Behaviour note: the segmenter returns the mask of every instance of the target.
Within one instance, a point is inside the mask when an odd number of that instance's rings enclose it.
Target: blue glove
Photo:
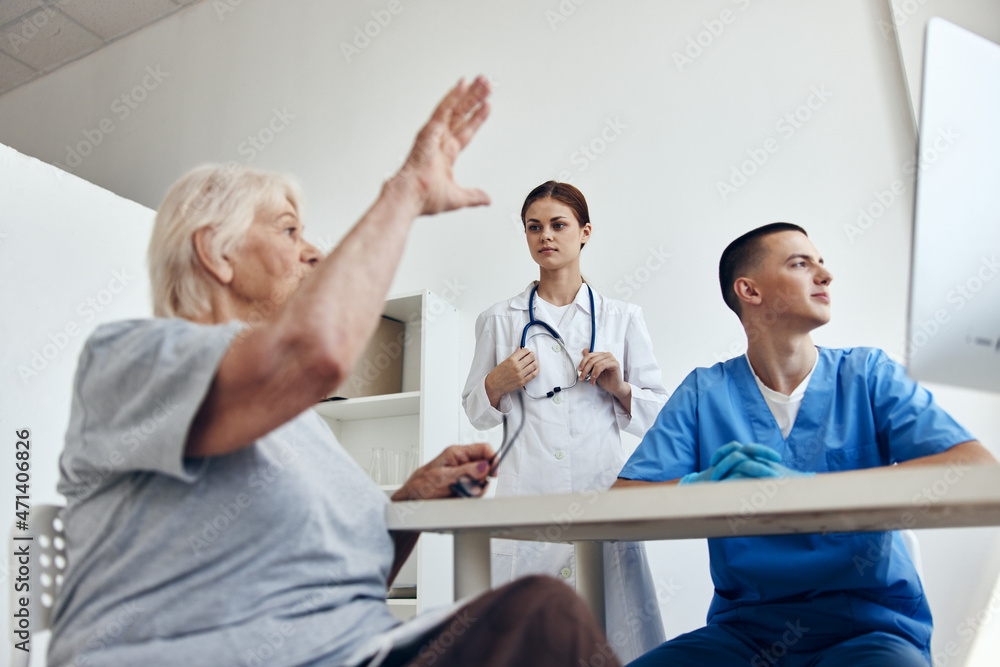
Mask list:
[[[678,481],[680,485],[709,481],[722,481],[732,479],[749,478],[756,469],[752,467],[747,468],[747,472],[743,472],[743,467],[755,462],[777,463],[782,457],[773,449],[753,443],[744,445],[734,441],[720,448],[714,453],[710,462],[710,467],[703,471],[687,474]]]
[[[815,477],[815,472],[806,472],[790,469],[774,461],[768,460],[747,459],[736,466],[730,473],[727,479],[732,479],[736,478],[749,479],[795,477]]]

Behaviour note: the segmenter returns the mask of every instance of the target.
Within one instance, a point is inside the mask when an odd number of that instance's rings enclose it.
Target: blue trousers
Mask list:
[[[664,643],[630,663],[627,667],[706,667],[744,665],[751,667],[930,667],[930,663],[924,652],[905,639],[885,632],[874,632],[845,639],[831,638],[829,644],[815,636],[802,639],[805,635],[790,624],[785,630],[765,639],[750,636],[731,624],[712,624]]]

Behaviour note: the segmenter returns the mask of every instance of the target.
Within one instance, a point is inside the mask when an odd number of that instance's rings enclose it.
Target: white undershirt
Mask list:
[[[796,388],[787,396],[766,386],[755,373],[747,355],[745,357],[759,389],[775,420],[779,427],[784,439],[788,438],[793,426],[803,398],[818,361],[818,351],[816,360],[808,374]]]
[[[553,318],[552,326],[557,326],[562,320],[566,312],[576,302],[571,302],[563,306],[557,306],[546,301],[539,297],[537,301],[545,305],[543,307]]]

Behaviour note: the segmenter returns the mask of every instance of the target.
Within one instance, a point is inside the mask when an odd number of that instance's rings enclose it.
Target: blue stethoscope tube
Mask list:
[[[528,333],[531,327],[536,326],[541,326],[555,338],[565,350],[565,343],[555,329],[546,323],[535,318],[534,313],[534,300],[538,289],[538,285],[534,285],[529,297],[529,322],[523,329],[520,343],[520,347],[524,349],[526,342]],[[584,283],[588,289],[591,312],[591,322],[592,328],[589,352],[594,352],[596,338],[596,313],[595,302],[593,292],[589,284]],[[546,393],[546,397],[551,397],[562,390],[562,387],[555,387],[553,390]]]

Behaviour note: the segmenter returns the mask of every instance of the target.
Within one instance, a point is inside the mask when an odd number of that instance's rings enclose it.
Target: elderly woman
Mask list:
[[[389,534],[384,519],[386,499],[309,408],[347,377],[374,330],[412,221],[418,216],[489,203],[485,192],[457,187],[450,174],[455,160],[488,115],[489,86],[483,78],[457,85],[437,107],[400,172],[385,184],[378,200],[326,259],[304,238],[298,189],[284,177],[241,168],[202,167],[172,186],[157,215],[149,251],[156,319],[119,322],[100,327],[88,341],[79,361],[59,488],[69,501],[64,515],[69,566],[56,603],[49,660],[51,665],[332,665],[376,663],[386,657],[352,661],[370,645],[390,646],[397,622],[386,607],[386,589],[418,539],[415,534]],[[604,654],[604,637],[578,599],[559,582],[536,578],[485,594],[408,645],[394,647],[384,665],[578,665]],[[414,473],[392,500],[445,497],[460,474],[485,482],[492,452],[487,444],[451,447]]]

